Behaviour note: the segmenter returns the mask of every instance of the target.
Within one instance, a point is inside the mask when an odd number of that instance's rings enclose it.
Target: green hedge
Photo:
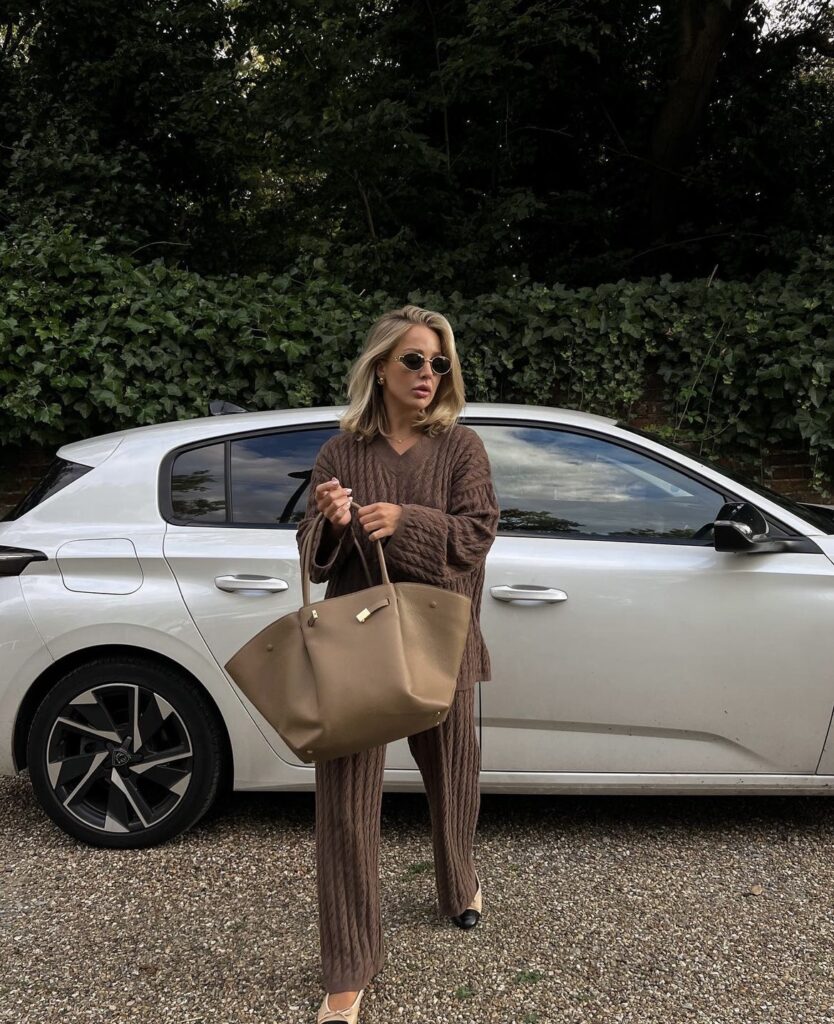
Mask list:
[[[559,285],[526,285],[472,297],[414,292],[400,296],[352,291],[332,280],[323,261],[276,276],[206,278],[156,259],[150,263],[107,255],[105,240],[83,238],[70,227],[0,239],[0,444],[34,441],[46,444],[129,426],[207,415],[209,398],[225,398],[252,410],[345,402],[343,383],[371,320],[383,310],[409,301],[443,311],[455,328],[470,400],[563,405],[609,415],[631,416],[651,380],[662,380],[663,432],[682,441],[695,440],[704,454],[753,457],[769,446],[801,447],[813,458],[815,488],[826,492],[834,465],[834,404],[829,387],[834,361],[834,241],[824,237],[813,250],[805,249],[790,275],[762,274],[751,282],[639,279],[570,290]]]

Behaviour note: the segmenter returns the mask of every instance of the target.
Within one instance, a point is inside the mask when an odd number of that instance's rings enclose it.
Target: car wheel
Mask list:
[[[77,667],[60,679],[43,700],[34,715],[27,742],[27,759],[34,793],[49,816],[66,832],[94,846],[133,848],[158,844],[191,828],[209,808],[217,790],[222,760],[219,726],[208,700],[193,683],[170,668],[131,657],[101,657]]]

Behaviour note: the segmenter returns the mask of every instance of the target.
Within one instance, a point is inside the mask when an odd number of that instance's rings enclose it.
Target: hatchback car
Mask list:
[[[459,420],[481,435],[490,459],[502,517],[487,562],[480,622],[492,661],[492,679],[477,686],[484,792],[827,792],[834,781],[834,512],[827,506],[796,502],[614,418],[558,408],[476,403],[467,405]],[[223,787],[227,790],[314,789],[314,767],[299,761],[222,668],[234,653],[270,622],[302,604],[296,528],[304,513],[315,453],[338,428],[344,406],[227,414],[222,414],[113,432],[63,445],[42,480],[0,523],[0,774],[27,772],[44,811],[66,832],[93,845],[135,847],[161,842],[193,826]],[[387,747],[385,788],[419,791],[421,780],[404,739]],[[312,600],[324,597],[323,584],[311,587]]]

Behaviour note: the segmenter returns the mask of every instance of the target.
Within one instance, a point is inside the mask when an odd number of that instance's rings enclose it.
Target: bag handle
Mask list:
[[[312,548],[312,539],[315,534],[320,520],[326,519],[323,512],[318,512],[306,534],[303,540],[300,560],[302,577],[302,590],[303,606],[310,605],[310,571],[312,564],[313,553]],[[376,546],[383,584],[389,584],[390,580],[383,552],[382,541],[379,537],[373,542]],[[369,587],[374,586],[364,554],[354,531],[354,544],[361,559]],[[351,518],[350,528],[353,532],[353,519]],[[351,513],[354,507],[352,503]]]

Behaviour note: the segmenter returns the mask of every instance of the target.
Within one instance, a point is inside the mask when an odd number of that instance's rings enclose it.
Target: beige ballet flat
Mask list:
[[[460,915],[454,916],[451,919],[455,925],[462,929],[467,930],[476,926],[480,920],[482,909],[482,890],[479,877],[477,877],[478,885],[475,896],[470,904]]]
[[[359,1006],[365,989],[359,991],[354,1001],[350,1006],[343,1010],[336,1010],[330,1008],[328,1000],[328,994],[326,994],[318,1011],[317,1020],[317,1024],[325,1024],[325,1022],[334,1022],[334,1024],[358,1024]]]

